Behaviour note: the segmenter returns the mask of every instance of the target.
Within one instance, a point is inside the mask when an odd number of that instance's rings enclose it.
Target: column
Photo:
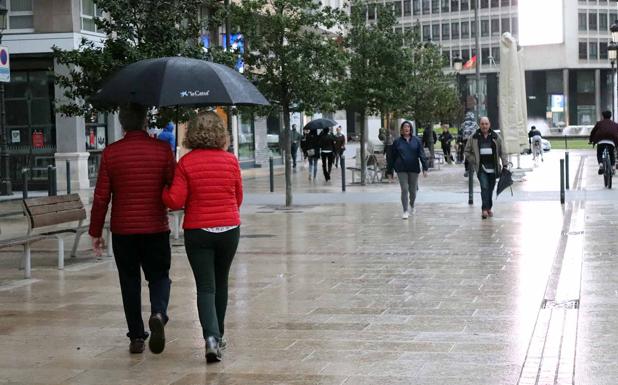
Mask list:
[[[595,72],[595,115],[597,120],[600,119],[601,113],[601,86],[600,69],[596,69]]]
[[[66,168],[66,161],[68,160],[70,164],[71,178],[71,185],[72,191],[91,188],[88,176],[88,160],[89,154],[86,150],[85,143],[85,122],[83,117],[68,117],[56,112],[56,148],[55,161],[57,169],[57,184],[59,192],[67,189]],[[63,89],[55,84],[55,94],[57,103],[61,104],[66,100],[63,96]],[[56,74],[67,73],[69,68],[62,66],[55,62],[54,65],[54,70]]]
[[[569,69],[563,69],[563,90],[565,107],[564,108],[565,118],[565,122],[566,126],[570,126],[570,109],[569,105],[570,101],[569,88]]]

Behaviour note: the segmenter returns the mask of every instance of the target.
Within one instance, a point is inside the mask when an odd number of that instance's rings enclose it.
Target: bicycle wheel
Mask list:
[[[604,168],[604,182],[605,186],[609,189],[611,189],[612,185],[612,167],[610,161],[609,156],[607,156],[603,158]]]

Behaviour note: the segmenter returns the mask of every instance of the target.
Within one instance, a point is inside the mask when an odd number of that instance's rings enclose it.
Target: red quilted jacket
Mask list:
[[[161,193],[165,185],[169,185],[173,178],[175,160],[169,144],[149,137],[145,131],[128,131],[124,138],[108,146],[103,152],[92,207],[89,234],[94,237],[101,236],[110,198],[112,202],[111,217],[111,231],[115,234],[144,234],[169,231],[167,211],[161,197]]]
[[[185,208],[183,229],[193,229],[240,225],[239,208],[243,200],[242,181],[239,165],[235,156],[223,150],[215,149],[195,149],[190,152],[179,161],[171,187],[163,189],[163,201],[171,209],[175,210]]]

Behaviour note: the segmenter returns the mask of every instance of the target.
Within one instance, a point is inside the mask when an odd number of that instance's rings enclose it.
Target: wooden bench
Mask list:
[[[25,278],[31,278],[31,244],[45,239],[54,238],[58,241],[58,269],[64,269],[64,241],[61,234],[70,233],[76,234],[70,257],[75,257],[81,235],[88,231],[88,226],[84,226],[83,222],[86,218],[86,211],[78,194],[25,199],[23,203],[24,214],[27,218],[28,224],[28,231],[26,235],[0,241],[0,248],[23,245],[24,249],[21,266],[24,270]],[[41,228],[69,223],[78,222],[74,227],[62,228],[41,233]],[[111,245],[111,235],[108,231],[108,245]]]

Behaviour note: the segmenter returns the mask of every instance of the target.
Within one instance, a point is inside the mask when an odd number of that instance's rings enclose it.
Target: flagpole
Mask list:
[[[476,101],[475,106],[475,111],[477,123],[479,122],[480,118],[480,63],[479,59],[481,54],[480,41],[480,32],[481,32],[479,11],[480,5],[480,0],[475,0],[475,30],[476,59],[475,66],[476,69],[475,94]]]

